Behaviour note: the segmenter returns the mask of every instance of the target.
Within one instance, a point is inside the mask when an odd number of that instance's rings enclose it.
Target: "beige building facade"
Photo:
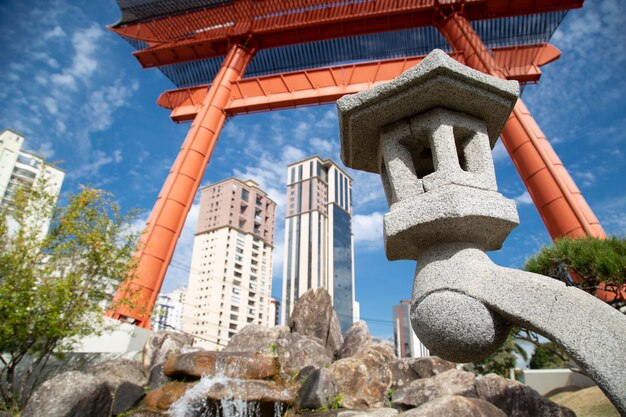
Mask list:
[[[201,189],[200,208],[194,245],[185,306],[183,310],[183,331],[196,336],[194,344],[210,350],[220,350],[227,344],[231,337],[248,324],[270,325],[273,320],[270,313],[272,274],[272,257],[274,236],[275,204],[252,180],[245,181],[231,178]]]

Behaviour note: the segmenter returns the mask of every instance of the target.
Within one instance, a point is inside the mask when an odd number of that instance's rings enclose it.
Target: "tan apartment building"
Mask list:
[[[274,234],[275,203],[251,180],[246,181],[230,178],[202,189],[198,221],[193,250],[186,302],[183,314],[183,331],[195,335],[195,345],[214,350],[221,350],[236,332],[251,323],[267,326],[275,320],[270,313],[272,273],[272,257]]]

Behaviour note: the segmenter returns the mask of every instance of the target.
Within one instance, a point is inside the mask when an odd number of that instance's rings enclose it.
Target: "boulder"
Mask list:
[[[376,409],[356,410],[343,409],[331,410],[320,410],[312,412],[308,412],[301,416],[312,417],[393,417],[398,415],[398,411],[392,408],[374,408]]]
[[[167,417],[168,415],[167,413],[151,410],[138,410],[125,415],[125,417]]]
[[[444,395],[426,403],[417,408],[399,414],[398,417],[439,417],[443,416],[466,417],[507,417],[507,415],[501,410],[485,400],[454,395]]]
[[[136,385],[126,381],[119,385],[114,393],[112,408],[112,414],[117,415],[121,414],[131,409],[145,394],[142,386]]]
[[[142,387],[147,384],[147,379],[142,364],[139,362],[127,359],[118,359],[110,361],[102,362],[88,367],[84,372],[91,374],[104,380],[111,391],[115,392],[122,383],[127,382]]]
[[[193,336],[181,333],[169,331],[156,331],[148,339],[143,349],[143,358],[142,362],[145,370],[147,371],[156,365],[165,362],[168,357],[171,353],[180,353],[182,348],[187,345],[191,345],[193,341]]]
[[[296,404],[296,409],[310,409],[314,410],[323,407],[329,406],[337,396],[338,393],[331,372],[328,368],[318,368],[311,372],[306,379],[302,381],[302,385],[298,393]]]
[[[21,417],[39,417],[43,416],[50,417],[108,417],[111,407],[111,395],[105,381],[92,375],[79,372],[71,371],[56,376],[43,383],[37,388],[21,413]]]
[[[151,368],[148,376],[148,380],[147,384],[150,389],[154,389],[164,385],[167,383],[172,381],[172,379],[163,373],[163,364],[158,364]]]
[[[227,352],[199,351],[175,356],[167,360],[163,366],[163,373],[167,376],[172,377],[199,378],[203,376],[207,376],[222,375],[230,378],[245,379],[264,379],[271,378],[277,374],[277,363],[276,358],[256,353],[248,352]]]
[[[336,386],[337,392],[343,394],[342,406],[354,409],[365,409],[384,406],[386,402],[388,393],[391,387],[392,377],[390,366],[393,356],[392,348],[383,344],[373,344],[366,350],[351,357],[338,360],[331,365],[330,370]]]
[[[447,361],[435,356],[428,357],[406,358],[395,359],[392,363],[393,388],[402,388],[406,386],[411,382],[417,379],[432,377],[448,370],[455,369],[456,365],[452,362]]]
[[[150,410],[160,411],[159,410],[165,411],[169,409],[171,405],[183,396],[187,390],[197,384],[196,382],[191,383],[176,381],[174,381],[149,392],[144,399],[145,406]]]
[[[353,324],[347,332],[344,338],[344,341],[339,351],[339,358],[346,358],[354,355],[367,349],[372,343],[371,335],[367,325],[364,321],[360,320]]]
[[[546,398],[528,386],[512,380],[506,379],[494,374],[489,374],[476,378],[475,384],[478,397],[487,401],[504,411],[508,417],[575,417],[575,413],[571,410],[555,403]]]
[[[278,339],[277,344],[277,357],[281,379],[286,382],[293,381],[300,371],[308,366],[315,368],[321,368],[330,364],[332,360],[327,356],[325,347],[319,341],[319,339],[304,336],[297,333],[290,333]]]
[[[268,327],[254,324],[250,324],[245,327],[235,334],[223,351],[228,352],[259,352],[267,354],[274,354],[276,349],[277,340],[281,337],[289,333],[289,328],[285,326]]]
[[[418,407],[425,403],[433,400],[444,395],[453,395],[477,398],[476,389],[474,385],[476,377],[471,373],[453,369],[432,377],[413,381],[406,387],[398,390],[393,393],[392,400],[393,407],[403,410]]]
[[[289,326],[292,332],[311,337],[318,338],[324,347],[329,358],[333,359],[343,344],[343,339],[337,316],[332,305],[332,300],[328,292],[322,288],[310,289],[301,296],[295,305],[289,321]]]

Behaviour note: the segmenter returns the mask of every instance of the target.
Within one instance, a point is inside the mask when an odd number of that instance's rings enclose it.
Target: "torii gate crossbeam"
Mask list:
[[[445,36],[453,50],[454,57],[469,66],[490,74],[523,82],[536,82],[540,74],[538,67],[558,57],[558,51],[549,45],[519,46],[489,50],[466,19],[502,18],[569,9],[582,6],[582,0],[547,0],[541,3],[464,0],[441,3],[433,0],[408,1],[382,0],[374,2],[319,0],[297,0],[287,3],[275,0],[206,1],[216,5],[179,13],[173,16],[145,15],[137,21],[132,21],[142,10],[134,11],[111,29],[139,47],[135,55],[144,67],[170,67],[179,63],[192,63],[225,55],[225,59],[210,86],[198,86],[166,93],[159,100],[160,104],[173,110],[172,117],[175,121],[194,121],[149,218],[137,255],[138,267],[136,277],[117,291],[116,300],[130,297],[131,302],[118,305],[107,314],[118,319],[125,319],[143,327],[149,327],[150,315],[184,223],[225,119],[229,115],[328,102],[344,94],[359,91],[399,75],[414,58],[351,65],[354,77],[338,79],[332,69],[347,71],[348,67],[316,68],[296,73],[282,73],[254,79],[242,79],[246,67],[258,50],[334,38],[424,26],[435,26]],[[551,147],[520,100],[502,135],[505,144],[552,236],[605,236],[602,228]],[[185,67],[183,73],[197,72],[197,67]],[[133,2],[118,0],[120,4],[135,6]],[[283,88],[272,92],[271,83]],[[318,82],[325,77],[329,81],[326,86]],[[302,88],[289,88],[293,81]]]

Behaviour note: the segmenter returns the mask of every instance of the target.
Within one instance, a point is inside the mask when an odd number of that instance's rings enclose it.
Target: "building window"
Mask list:
[[[241,193],[241,199],[244,201],[248,201],[249,197],[249,193],[248,190],[242,188]]]

